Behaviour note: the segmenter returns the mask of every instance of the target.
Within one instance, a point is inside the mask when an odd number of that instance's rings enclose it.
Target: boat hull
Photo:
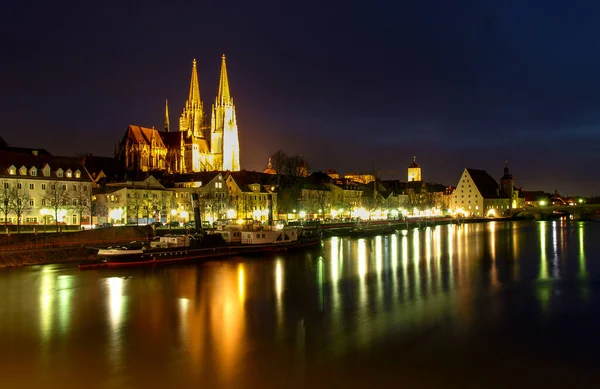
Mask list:
[[[162,249],[151,249],[136,255],[129,253],[123,254],[123,258],[116,255],[104,256],[97,255],[99,259],[82,263],[78,266],[80,270],[99,268],[110,268],[169,264],[182,262],[215,259],[226,257],[248,255],[256,255],[275,252],[287,251],[318,246],[321,242],[321,238],[274,244],[240,245],[231,245],[208,248],[204,247],[200,248],[185,247]]]

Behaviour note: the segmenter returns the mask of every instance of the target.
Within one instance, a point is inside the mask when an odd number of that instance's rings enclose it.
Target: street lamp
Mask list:
[[[546,205],[546,201],[545,200],[541,200],[540,202],[539,200],[539,204],[540,206],[544,206]]]

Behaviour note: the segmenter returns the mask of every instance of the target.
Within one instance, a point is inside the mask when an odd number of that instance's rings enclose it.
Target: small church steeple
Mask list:
[[[408,168],[408,181],[420,181],[422,180],[421,173],[421,169],[419,165],[417,164],[416,160],[416,156],[413,157],[413,162]]]
[[[164,127],[164,131],[166,132],[170,132],[170,125],[169,114],[168,103],[168,99],[166,99],[165,104],[165,110]]]

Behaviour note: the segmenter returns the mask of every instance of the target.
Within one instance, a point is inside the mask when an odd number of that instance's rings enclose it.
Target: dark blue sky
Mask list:
[[[237,108],[243,168],[264,170],[268,156],[278,149],[304,155],[313,169],[335,168],[339,171],[396,170],[402,179],[415,154],[427,179],[455,186],[464,167],[483,168],[499,179],[506,158],[519,185],[528,190],[558,190],[564,194],[600,194],[600,1],[506,0],[443,0],[327,2],[309,0],[294,2],[203,2],[95,2],[53,2],[21,1],[4,8],[0,15],[0,40],[3,49],[0,64],[0,104],[3,121],[2,137],[14,146],[44,147],[55,154],[72,155],[83,152],[111,156],[114,142],[122,137],[128,124],[162,127],[165,97],[170,101],[171,123],[176,127],[187,94],[192,58],[198,59],[201,96],[207,108],[216,94],[221,53],[227,54],[231,89]]]

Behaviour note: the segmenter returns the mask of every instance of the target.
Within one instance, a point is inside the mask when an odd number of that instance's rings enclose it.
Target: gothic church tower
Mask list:
[[[216,170],[240,171],[239,142],[235,108],[230,93],[226,64],[226,58],[223,54],[222,60],[218,92],[215,103],[212,107],[211,122],[211,132],[210,151],[213,157],[212,159]]]
[[[180,131],[186,131],[187,135],[199,138],[203,138],[203,134],[201,128],[204,121],[203,103],[200,98],[200,94],[197,71],[196,60],[194,58],[193,63],[188,99],[180,119]]]

